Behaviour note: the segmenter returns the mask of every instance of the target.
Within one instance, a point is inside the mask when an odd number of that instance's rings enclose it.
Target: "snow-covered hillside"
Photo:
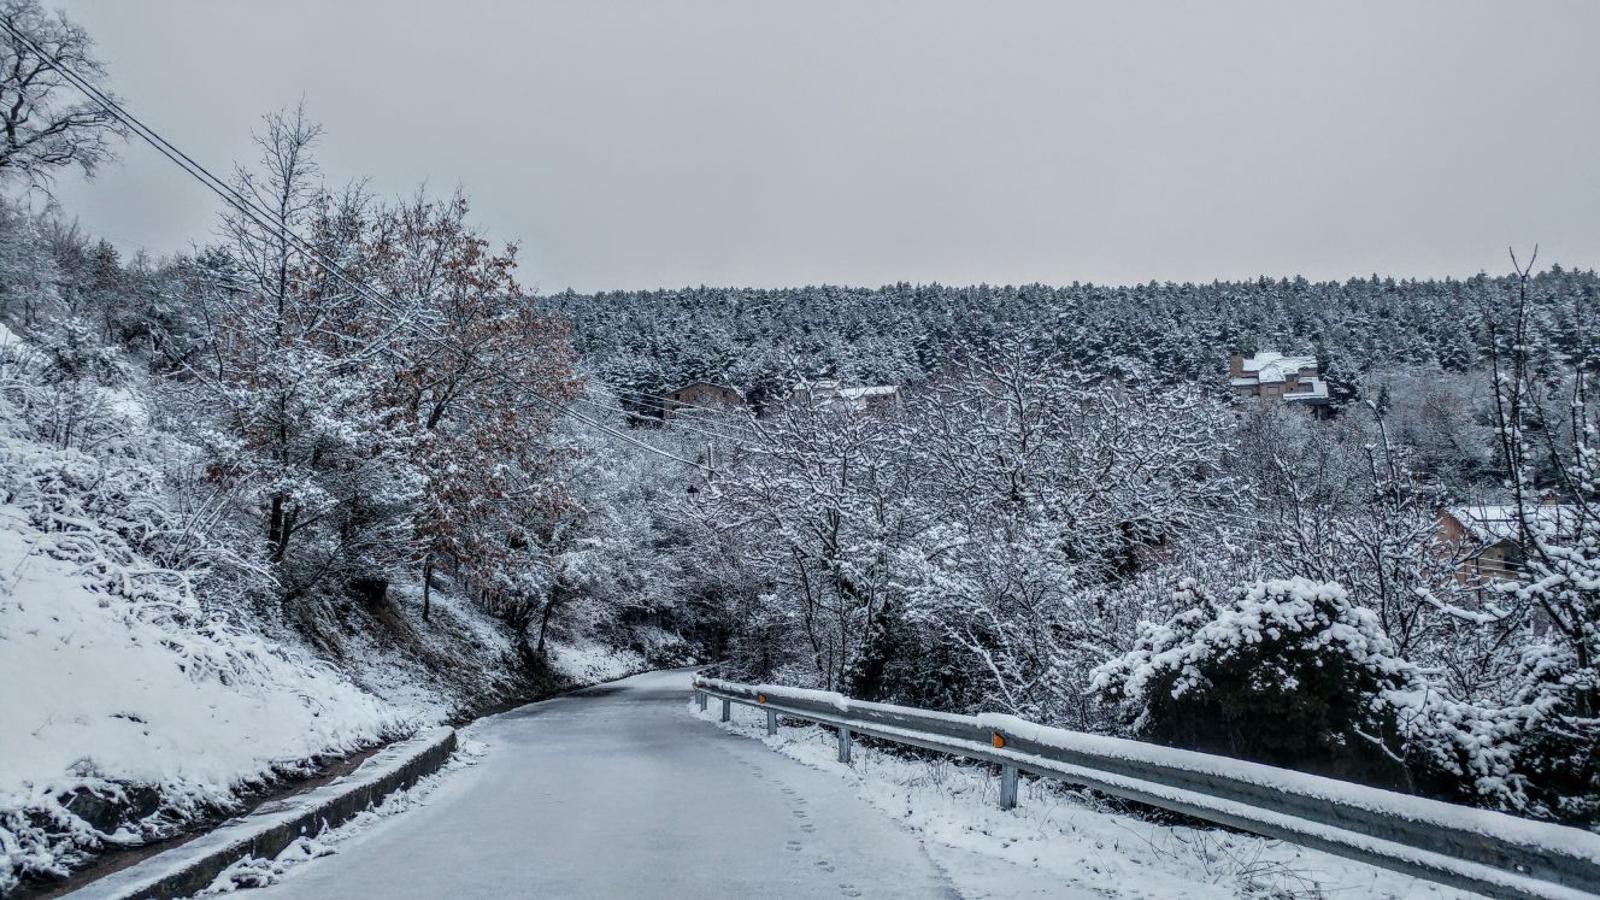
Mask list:
[[[149,429],[142,401],[126,386],[115,388],[64,376],[46,355],[8,331],[0,333],[0,646],[0,732],[0,892],[25,875],[58,874],[98,850],[168,835],[195,818],[233,808],[239,789],[303,770],[319,757],[349,753],[406,727],[404,715],[301,650],[269,641],[236,616],[203,601],[199,590],[218,567],[206,565],[197,523],[168,509],[157,464],[158,435]]]
[[[316,757],[352,752],[404,726],[393,710],[325,665],[206,614],[195,604],[140,602],[102,591],[79,560],[59,558],[64,539],[80,540],[81,532],[42,532],[14,505],[0,506],[0,568],[6,578],[0,608],[0,725],[7,745],[0,762],[0,890],[10,888],[20,874],[57,872],[93,850],[165,836],[195,817],[232,807],[236,789],[298,771]],[[144,575],[131,566],[125,577]]]
[[[109,375],[98,380],[70,376],[48,350],[0,329],[0,691],[0,895],[26,880],[60,876],[104,850],[155,840],[239,807],[243,799],[290,777],[316,772],[320,764],[486,705],[640,669],[643,657],[590,642],[576,648],[553,640],[549,681],[534,685],[521,673],[507,626],[447,591],[436,591],[430,621],[423,624],[415,585],[395,590],[378,626],[340,630],[337,651],[314,649],[264,614],[251,596],[252,561],[236,557],[208,530],[207,507],[180,510],[168,477],[189,449],[152,423],[150,395],[108,353]]]

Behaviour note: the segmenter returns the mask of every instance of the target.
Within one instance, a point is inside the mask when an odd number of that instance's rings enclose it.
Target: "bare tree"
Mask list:
[[[37,0],[0,0],[0,22],[6,26],[0,36],[0,177],[21,177],[35,187],[49,182],[58,168],[76,165],[89,175],[112,156],[112,140],[125,136],[125,128],[111,114],[72,85],[54,65],[64,66],[104,93],[105,67],[94,52],[94,42],[85,29],[69,20],[64,14],[47,12]]]

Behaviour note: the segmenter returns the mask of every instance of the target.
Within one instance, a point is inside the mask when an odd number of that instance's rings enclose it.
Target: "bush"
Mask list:
[[[1430,691],[1394,696],[1409,749],[1407,757],[1419,787],[1438,797],[1591,828],[1600,823],[1600,717],[1594,716],[1586,695],[1596,687],[1593,667],[1584,667],[1568,647],[1541,643],[1525,648],[1515,676],[1524,684],[1508,706],[1481,707],[1455,701]]]
[[[1400,757],[1397,716],[1387,696],[1410,689],[1418,680],[1413,667],[1398,657],[1373,613],[1352,604],[1341,585],[1295,578],[1256,582],[1238,587],[1228,603],[1215,603],[1189,579],[1181,583],[1176,595],[1190,606],[1162,625],[1144,624],[1134,650],[1095,669],[1091,688],[1122,711],[1137,736],[1165,744],[1391,787],[1411,787]]]
[[[1526,650],[1519,672],[1527,685],[1518,698],[1522,704],[1511,719],[1518,727],[1511,737],[1514,770],[1525,775],[1520,786],[1523,795],[1511,807],[1587,827],[1600,826],[1600,720],[1587,700],[1597,690],[1595,666],[1583,666],[1567,647],[1536,645]]]

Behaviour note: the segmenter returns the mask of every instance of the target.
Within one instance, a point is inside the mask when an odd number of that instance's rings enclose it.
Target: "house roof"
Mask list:
[[[867,386],[847,388],[840,388],[836,392],[839,397],[849,400],[862,399],[872,397],[889,396],[897,393],[899,387],[890,385],[881,386]]]
[[[1446,512],[1458,521],[1476,540],[1489,544],[1519,538],[1520,530],[1517,507],[1512,505],[1475,504],[1449,508]],[[1544,504],[1529,509],[1529,524],[1557,539],[1569,538],[1576,534],[1580,511],[1576,505]]]
[[[1243,359],[1242,366],[1244,372],[1254,378],[1234,379],[1234,384],[1278,383],[1304,369],[1311,369],[1314,373],[1318,367],[1315,357],[1309,356],[1287,355],[1271,351],[1262,351]]]
[[[1297,403],[1321,403],[1329,400],[1329,386],[1327,381],[1319,377],[1312,377],[1299,380],[1299,385],[1306,389],[1283,394],[1283,398],[1286,402]]]
[[[796,386],[791,394],[792,398],[804,398],[809,402],[823,407],[842,403],[857,408],[864,408],[870,401],[878,398],[895,397],[901,389],[896,385],[880,385],[844,387],[838,380],[829,379],[802,383]]]

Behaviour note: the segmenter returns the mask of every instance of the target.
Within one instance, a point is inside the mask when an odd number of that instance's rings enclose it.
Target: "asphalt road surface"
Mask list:
[[[339,846],[339,853],[296,867],[282,883],[251,895],[266,898],[601,898],[956,897],[915,836],[852,794],[847,782],[776,754],[754,741],[730,735],[687,713],[690,672],[648,673],[525,707],[474,724],[468,736],[490,746],[478,765],[455,771],[420,806],[389,818]]]

